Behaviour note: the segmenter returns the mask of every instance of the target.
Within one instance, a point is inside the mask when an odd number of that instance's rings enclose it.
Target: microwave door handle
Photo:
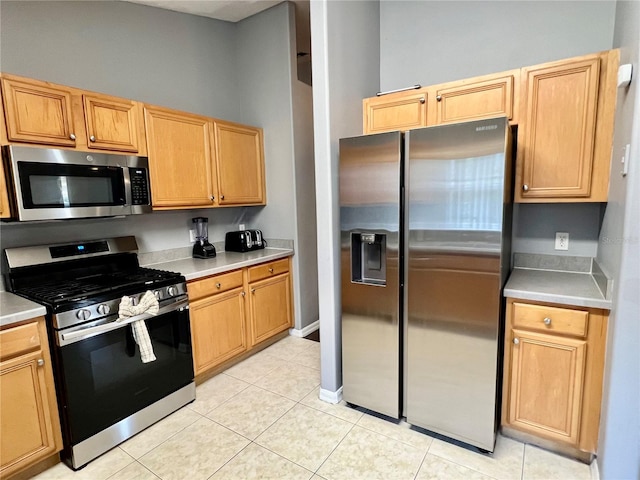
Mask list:
[[[123,180],[125,192],[125,202],[124,207],[132,205],[133,200],[132,196],[131,185],[130,173],[129,169],[126,165],[124,166],[119,166],[121,170],[123,176]]]
[[[188,308],[188,299],[185,299],[160,308],[157,314],[153,315],[146,313],[131,317],[121,321],[115,320],[109,323],[93,327],[80,329],[72,332],[59,334],[59,344],[62,346],[115,330],[140,320],[145,320],[160,316],[167,313],[181,309]]]

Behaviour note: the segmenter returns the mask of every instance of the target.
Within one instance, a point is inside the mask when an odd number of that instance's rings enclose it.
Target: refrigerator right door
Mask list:
[[[405,211],[406,251],[405,351],[406,373],[406,418],[410,423],[489,451],[494,450],[497,421],[497,397],[501,319],[501,297],[505,269],[509,267],[510,223],[509,211],[511,181],[509,127],[506,118],[486,120],[414,130],[406,134],[407,179],[407,205]]]

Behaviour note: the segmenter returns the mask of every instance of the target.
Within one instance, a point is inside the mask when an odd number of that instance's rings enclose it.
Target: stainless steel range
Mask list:
[[[135,237],[120,237],[88,242],[5,249],[8,266],[7,287],[13,292],[47,307],[47,323],[64,441],[63,460],[74,469],[80,468],[93,459],[195,399],[195,389],[187,293],[185,279],[177,273],[139,267]],[[159,301],[159,311],[154,315],[146,313],[118,320],[118,308],[123,297],[128,297],[134,306],[149,289]],[[154,361],[143,363],[132,326],[140,320],[144,321],[155,357]]]

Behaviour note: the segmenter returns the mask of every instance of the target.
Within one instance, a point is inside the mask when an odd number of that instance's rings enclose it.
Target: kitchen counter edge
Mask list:
[[[558,304],[569,306],[596,308],[610,310],[612,305],[611,300],[604,297],[591,274],[587,273],[547,271],[543,270],[520,268],[514,268],[511,273],[504,289],[504,296],[510,298]]]
[[[41,305],[14,294],[9,292],[2,291],[0,294],[0,327],[4,328],[10,326],[45,315],[47,309]]]
[[[294,255],[293,249],[267,247],[265,249],[242,253],[236,252],[219,252],[216,257],[208,259],[187,258],[152,264],[144,265],[146,267],[178,272],[184,276],[187,281],[191,281],[222,273],[263,263],[289,257]]]

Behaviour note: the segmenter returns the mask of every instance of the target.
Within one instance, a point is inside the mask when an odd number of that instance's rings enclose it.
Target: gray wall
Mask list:
[[[615,2],[611,1],[398,1],[382,0],[380,10],[380,60],[381,64],[380,89],[385,90],[405,87],[417,83],[427,85],[461,79],[594,52],[611,48],[615,9]]]
[[[361,134],[362,116],[362,99],[378,89],[380,68],[379,57],[379,3],[375,1],[352,2],[348,1],[311,1],[311,26],[313,53],[312,59],[314,90],[313,101],[314,119],[315,171],[316,192],[318,255],[318,282],[321,348],[321,398],[334,402],[339,400],[342,383],[341,358],[339,214],[338,207],[338,142],[340,138]]]
[[[635,77],[628,89],[619,89],[609,202],[605,213],[598,252],[598,259],[604,269],[614,276],[613,306],[610,317],[606,363],[604,393],[598,462],[602,479],[640,479],[640,350],[638,346],[640,339],[640,213],[640,83],[636,73],[640,71],[640,2],[619,1],[617,5],[614,47],[621,47],[621,63],[632,63]],[[619,159],[622,146],[632,144],[631,157],[628,177],[622,177],[619,173]]]
[[[380,8],[380,90],[400,88],[417,83],[428,85],[471,77],[595,52],[612,48],[615,1],[519,1],[515,2],[495,1],[401,1],[381,0]],[[517,252],[580,256],[596,256],[600,205],[530,205],[515,205],[512,251]],[[569,251],[554,250],[555,235],[557,231],[570,233]],[[372,89],[367,96],[375,94]]]
[[[263,209],[252,209],[247,215],[252,227],[261,228],[267,237],[294,239],[296,254],[293,259],[294,269],[294,295],[295,329],[301,329],[317,320],[317,277],[315,265],[315,240],[311,245],[306,242],[309,235],[314,235],[315,230],[299,220],[315,215],[313,179],[303,181],[304,190],[299,191],[297,183],[300,176],[313,167],[312,146],[299,127],[304,126],[312,131],[312,119],[310,109],[293,110],[311,101],[310,92],[303,98],[296,97],[297,83],[295,40],[295,19],[293,4],[283,3],[239,23],[237,44],[238,62],[238,83],[243,109],[242,122],[263,127],[265,136],[266,173],[268,206]]]

